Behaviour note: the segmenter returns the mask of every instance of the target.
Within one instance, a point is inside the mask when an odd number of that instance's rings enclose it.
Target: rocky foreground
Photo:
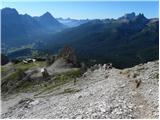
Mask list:
[[[113,68],[111,69],[107,69],[103,66],[99,66],[99,68],[95,69],[89,69],[82,77],[78,78],[75,83],[71,82],[68,83],[51,92],[35,95],[35,93],[23,93],[16,95],[11,96],[3,101],[2,102],[2,118],[64,118],[75,118],[79,119],[84,118],[99,118],[103,119],[112,118],[116,119],[125,118],[136,118],[158,119],[159,115],[158,109],[159,105],[158,100],[159,102],[159,69],[158,71],[159,64],[157,60],[153,62],[149,62],[145,64],[138,65],[132,68],[121,70]]]

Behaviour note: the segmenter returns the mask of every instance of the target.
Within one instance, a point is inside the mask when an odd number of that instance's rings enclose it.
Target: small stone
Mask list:
[[[125,84],[124,84],[120,86],[120,88],[124,88],[125,86]]]
[[[139,105],[139,108],[142,108],[143,106],[144,105]]]
[[[101,106],[100,111],[102,112],[106,112],[105,108],[102,108]]]
[[[150,89],[149,92],[150,95],[152,93],[152,89]]]
[[[118,115],[122,114],[122,113],[121,109],[115,109],[114,113]]]
[[[78,99],[82,98],[81,94],[78,98]]]
[[[133,95],[133,96],[137,94],[138,93],[134,91],[130,93]]]
[[[134,106],[135,105],[132,104],[128,105],[128,108],[133,108]]]

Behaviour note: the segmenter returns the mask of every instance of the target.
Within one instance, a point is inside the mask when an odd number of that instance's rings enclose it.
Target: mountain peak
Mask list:
[[[140,23],[140,21],[145,23],[149,21],[148,20],[144,15],[145,14],[139,13],[134,20],[139,21]]]
[[[135,19],[136,15],[133,11],[132,13],[128,13],[118,19],[122,20],[131,20]]]
[[[141,21],[146,22],[148,20],[144,15],[143,13],[139,13],[137,16],[133,11],[132,13],[128,13],[121,17],[117,19],[123,21],[140,21],[143,22]]]
[[[146,18],[143,13],[139,13],[137,16],[138,18],[142,18],[146,19]]]
[[[6,14],[18,15],[18,13],[16,9],[7,7],[5,8],[3,8],[1,12],[2,12],[2,14],[8,15]]]
[[[135,15],[136,17],[135,12],[131,12],[133,13],[128,13],[123,16],[130,19],[131,19],[135,17]]]
[[[42,17],[48,17],[52,18],[54,17],[50,14],[52,13],[47,12],[43,14]]]

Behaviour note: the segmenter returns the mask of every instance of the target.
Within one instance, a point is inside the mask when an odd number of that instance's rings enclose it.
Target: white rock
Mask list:
[[[100,111],[102,112],[106,112],[105,108],[102,108],[101,106]]]
[[[35,100],[35,101],[28,103],[31,105],[35,105],[39,104],[39,100]]]
[[[140,105],[137,107],[142,108],[143,108],[143,105]]]
[[[79,115],[75,118],[78,119],[82,119],[83,118],[82,115]]]
[[[125,86],[125,84],[124,84],[120,86],[120,88],[124,88]]]

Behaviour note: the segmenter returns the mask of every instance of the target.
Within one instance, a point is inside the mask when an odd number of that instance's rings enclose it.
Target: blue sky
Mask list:
[[[151,18],[158,17],[158,1],[131,1],[133,2],[125,1],[111,1],[105,1],[97,2],[99,1],[91,2],[86,2],[82,1],[76,2],[61,2],[55,2],[50,1],[46,2],[2,2],[2,8],[7,7],[16,8],[17,10],[20,14],[24,14],[26,13],[32,16],[39,16],[43,14],[47,11],[51,13],[53,16],[57,18],[58,17],[69,18],[67,17],[78,19],[86,19],[86,18],[90,19],[101,18],[99,19],[108,18],[117,18],[125,14],[126,13],[135,12],[136,14],[141,13],[143,13],[146,17]]]

